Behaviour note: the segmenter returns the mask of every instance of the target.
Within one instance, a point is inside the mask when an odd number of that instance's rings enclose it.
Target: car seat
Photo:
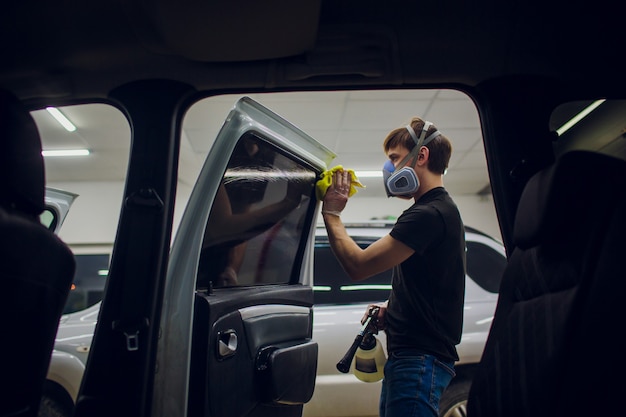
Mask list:
[[[530,179],[521,196],[515,220],[514,233],[515,246],[503,276],[498,303],[490,332],[480,364],[473,380],[468,402],[468,416],[482,417],[499,416],[544,416],[609,415],[619,410],[620,397],[626,390],[623,373],[625,366],[620,353],[625,310],[621,308],[626,291],[626,203],[626,161],[602,154],[585,151],[572,151],[562,156],[551,166],[537,173]]]
[[[40,223],[39,216],[44,209],[45,179],[44,165],[39,134],[33,118],[19,100],[9,92],[0,90],[0,286],[0,326],[3,336],[0,346],[0,374],[4,382],[0,395],[0,417],[27,417],[36,416],[49,363],[59,320],[73,280],[75,265],[73,254],[60,239]]]

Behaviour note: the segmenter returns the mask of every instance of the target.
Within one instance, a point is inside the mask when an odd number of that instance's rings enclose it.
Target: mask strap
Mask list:
[[[414,165],[418,155],[419,148],[416,145],[403,159],[398,166],[403,168],[412,157],[413,159],[411,166]]]
[[[421,131],[419,139],[417,136],[415,131],[411,125],[407,125],[406,128],[416,144],[418,148],[424,145],[425,140],[424,139],[428,130],[433,124],[434,123],[428,121],[424,121],[424,125]],[[427,140],[431,138],[434,134],[429,136]]]
[[[416,146],[418,149],[427,144],[435,138],[440,135],[440,132],[437,130],[430,135],[424,139],[425,136],[430,127],[434,124],[425,120],[424,125],[419,138],[417,136],[414,130],[411,125],[407,125],[406,128],[416,144]]]
[[[427,145],[427,144],[441,134],[437,129],[435,132],[434,132],[425,139],[422,145],[423,146]]]
[[[406,128],[409,133],[416,144],[416,146],[419,142],[419,140],[414,130],[411,125],[406,125]]]
[[[412,166],[415,162],[420,149],[427,144],[435,138],[440,135],[440,132],[437,130],[430,135],[426,138],[424,138],[427,132],[433,123],[426,121],[425,120],[424,125],[419,138],[417,136],[414,129],[411,125],[406,125],[407,130],[416,144],[416,145],[403,159],[398,166],[404,167],[411,157],[413,157]]]

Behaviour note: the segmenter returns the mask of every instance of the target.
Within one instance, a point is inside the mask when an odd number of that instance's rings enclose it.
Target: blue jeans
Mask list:
[[[429,416],[438,417],[439,403],[441,395],[455,375],[453,362],[443,363],[433,356],[409,351],[399,351],[391,354],[384,367],[384,375],[381,393],[379,411],[381,417],[420,417]]]

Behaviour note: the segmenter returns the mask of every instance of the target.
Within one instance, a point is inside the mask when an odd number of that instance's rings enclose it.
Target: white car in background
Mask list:
[[[390,270],[360,282],[351,282],[336,260],[330,249],[324,227],[317,227],[314,260],[314,289],[315,299],[313,329],[313,339],[319,344],[319,353],[315,391],[312,398],[304,407],[304,417],[361,417],[378,415],[378,401],[381,383],[366,383],[357,379],[352,372],[344,374],[337,370],[336,364],[344,355],[361,329],[360,320],[368,304],[386,299],[390,289]],[[481,357],[497,302],[499,284],[506,262],[505,252],[501,243],[474,229],[466,227],[467,255],[467,273],[463,335],[458,350],[460,360],[456,365],[457,374],[441,400],[441,416],[463,415],[473,372]],[[59,327],[40,416],[69,417],[79,389],[101,303],[96,303],[87,309],[63,316]],[[363,248],[390,231],[392,224],[383,222],[369,222],[361,224],[347,224],[348,232]],[[385,346],[385,336],[381,333],[377,338]]]
[[[346,352],[361,329],[360,321],[369,303],[386,300],[390,290],[391,272],[382,273],[360,282],[351,282],[335,258],[329,246],[324,228],[318,228],[316,236],[314,271],[315,297],[313,337],[319,344],[319,356],[315,391],[312,400],[304,407],[304,417],[335,417],[378,416],[378,405],[381,382],[367,383],[358,380],[353,373],[343,374],[336,369],[336,365]],[[463,333],[461,342],[457,347],[460,360],[454,365],[457,375],[443,395],[440,405],[440,415],[447,417],[466,415],[465,408],[473,372],[480,360],[496,306],[500,281],[507,261],[504,248],[500,242],[470,227],[466,227],[467,269]],[[392,224],[384,223],[347,224],[350,236],[363,248],[390,231]],[[384,333],[376,336],[386,350],[386,339]]]

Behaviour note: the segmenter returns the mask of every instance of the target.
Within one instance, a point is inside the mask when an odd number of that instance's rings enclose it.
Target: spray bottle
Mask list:
[[[383,379],[383,371],[386,360],[385,354],[381,344],[375,336],[378,332],[377,323],[377,317],[379,308],[375,307],[370,310],[361,330],[357,335],[353,343],[345,355],[337,364],[337,369],[343,373],[348,373],[354,359],[354,373],[357,378],[365,382],[375,382]]]

